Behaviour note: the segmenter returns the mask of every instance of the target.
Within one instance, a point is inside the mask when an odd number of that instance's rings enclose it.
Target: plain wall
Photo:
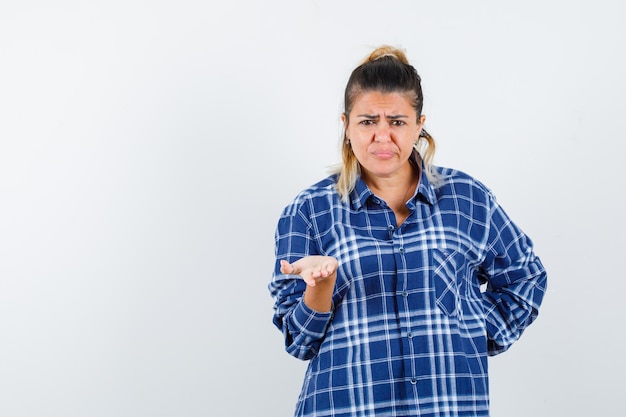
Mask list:
[[[549,288],[539,318],[511,350],[490,360],[492,416],[625,416],[624,396],[624,235],[624,126],[626,7],[621,1],[428,2],[400,1],[129,1],[4,1],[0,6],[0,415],[4,417],[277,416],[291,416],[306,365],[284,353],[281,334],[272,324],[272,301],[266,288],[273,268],[273,233],[280,211],[297,192],[326,175],[329,166],[339,161],[341,97],[349,73],[374,46],[387,43],[403,48],[422,76],[428,129],[438,142],[435,164],[459,168],[489,185],[510,215],[531,237],[549,273]]]

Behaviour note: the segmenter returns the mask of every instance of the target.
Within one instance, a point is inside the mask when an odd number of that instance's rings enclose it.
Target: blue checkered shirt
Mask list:
[[[273,322],[283,332],[287,353],[309,362],[295,412],[295,416],[489,416],[487,357],[507,350],[536,317],[546,288],[546,272],[534,253],[531,240],[512,222],[484,185],[462,172],[435,167],[441,183],[434,188],[423,173],[413,198],[407,204],[411,215],[397,228],[393,211],[359,179],[348,203],[342,202],[335,188],[335,177],[331,176],[303,191],[285,208],[279,219],[276,234],[276,266],[269,289],[275,301]],[[304,281],[295,276],[281,274],[279,260],[295,261],[307,255],[326,255],[335,257],[339,263],[331,313],[321,313],[308,308],[303,301]]]

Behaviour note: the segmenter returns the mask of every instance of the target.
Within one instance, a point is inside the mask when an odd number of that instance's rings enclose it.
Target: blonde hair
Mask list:
[[[349,121],[349,115],[357,96],[366,91],[397,92],[409,93],[412,99],[412,105],[416,111],[418,120],[421,116],[423,101],[423,95],[421,87],[421,79],[414,67],[410,65],[403,50],[387,45],[382,45],[370,53],[352,73],[347,83],[344,95],[344,108],[345,122],[341,147],[342,161],[333,171],[338,174],[337,185],[337,190],[343,201],[347,201],[349,195],[355,187],[356,181],[361,172],[361,168],[347,137],[345,126]],[[422,128],[419,139],[415,145],[415,149],[421,157],[427,177],[431,183],[437,184],[437,179],[434,173],[432,164],[436,147],[434,139],[426,130]]]

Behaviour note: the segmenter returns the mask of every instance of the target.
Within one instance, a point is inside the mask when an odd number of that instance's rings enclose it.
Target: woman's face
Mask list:
[[[413,150],[414,143],[418,140],[425,118],[422,114],[418,122],[416,111],[411,104],[410,95],[405,93],[384,93],[376,91],[362,93],[357,96],[349,116],[349,123],[346,123],[345,113],[342,117],[346,130],[346,135],[349,140],[353,151],[362,168],[362,173],[367,177],[390,178],[407,171],[401,171],[407,168],[407,161]]]

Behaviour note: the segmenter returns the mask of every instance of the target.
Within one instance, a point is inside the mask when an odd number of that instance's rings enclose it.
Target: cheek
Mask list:
[[[353,136],[353,131],[350,126],[346,126],[345,129],[347,139],[348,138],[352,138]]]
[[[355,156],[359,159],[365,154],[367,153],[367,144],[362,141],[358,136],[355,137],[350,139],[350,147]]]

